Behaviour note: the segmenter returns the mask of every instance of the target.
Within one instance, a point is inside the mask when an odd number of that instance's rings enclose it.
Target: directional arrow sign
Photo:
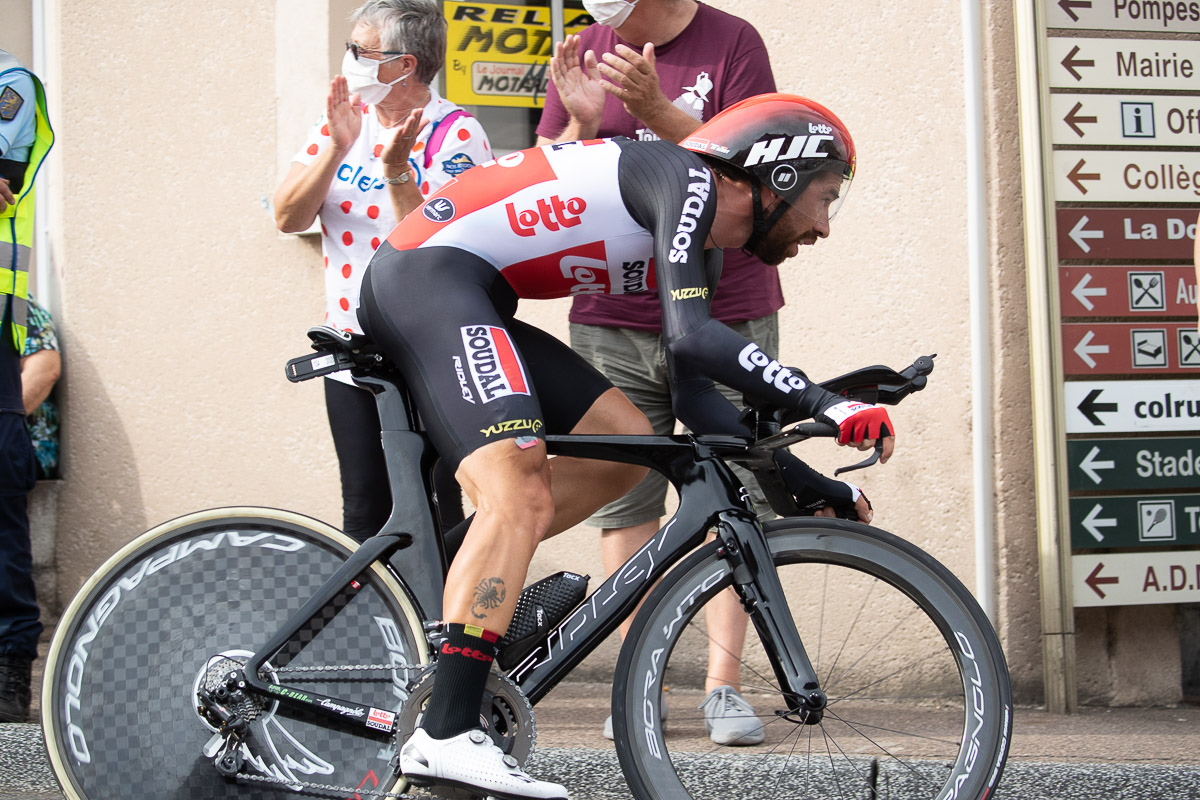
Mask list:
[[[1075,30],[1147,31],[1167,33],[1184,32],[1200,32],[1200,16],[1187,13],[1181,14],[1175,13],[1178,5],[1168,2],[1108,2],[1104,0],[1052,0],[1045,3],[1047,27]]]
[[[1064,384],[1064,401],[1067,433],[1094,433],[1175,431],[1192,432],[1200,428],[1200,380],[1185,380],[1069,381]]]
[[[1200,201],[1200,150],[1171,152],[1091,151],[1084,153],[1060,150],[1053,153],[1054,185],[1057,201],[1119,202],[1146,202],[1167,203]],[[1193,212],[1189,224],[1195,224]]]
[[[1080,89],[1109,89],[1200,90],[1200,42],[1192,40],[1050,38],[1048,42],[1049,84],[1051,88]]]
[[[1082,527],[1087,530],[1098,543],[1104,541],[1104,537],[1101,532],[1101,528],[1116,527],[1119,521],[1114,517],[1100,517],[1103,507],[1100,503],[1096,503],[1092,509],[1082,522]]]
[[[1170,146],[1195,147],[1200,126],[1200,101],[1192,96],[1107,95],[1061,93],[1050,96],[1051,122],[1051,142],[1058,145]]]
[[[1090,286],[1093,275],[1089,272],[1085,272],[1082,278],[1070,289],[1070,293],[1086,311],[1092,311],[1096,308],[1091,298],[1096,297],[1105,297],[1108,293],[1108,288],[1101,286]]]
[[[1111,470],[1115,468],[1115,461],[1111,460],[1101,460],[1097,457],[1101,454],[1101,446],[1095,445],[1079,464],[1080,469],[1091,478],[1092,482],[1098,486],[1104,481],[1101,475],[1101,471]]]
[[[1193,490],[1200,487],[1200,437],[1189,436],[1165,438],[1074,439],[1067,441],[1068,488],[1073,494],[1082,491],[1148,491]],[[1098,498],[1096,502],[1105,502],[1105,498]]]
[[[1200,601],[1200,549],[1176,552],[1158,552],[1121,554],[1103,553],[1072,556],[1073,590],[1075,607],[1176,603],[1192,603]]]
[[[1056,221],[1059,257],[1063,259],[1174,259],[1192,261],[1198,208],[1126,209],[1062,208],[1056,209]],[[1194,271],[1191,284],[1195,283]]]
[[[1146,320],[1137,322],[1104,323],[1098,322],[1062,324],[1062,339],[1064,351],[1063,368],[1065,375],[1122,375],[1130,373],[1159,374],[1193,374],[1200,379],[1200,338],[1195,333],[1196,323],[1159,323]],[[1145,292],[1149,297],[1150,285],[1145,283]]]

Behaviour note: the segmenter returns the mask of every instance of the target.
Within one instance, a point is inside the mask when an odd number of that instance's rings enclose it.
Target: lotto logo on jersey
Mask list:
[[[518,235],[526,237],[535,235],[539,224],[552,232],[580,224],[580,217],[586,208],[586,203],[582,198],[574,197],[564,201],[555,195],[547,199],[538,199],[535,209],[517,210],[514,203],[507,203],[505,207],[511,229]]]
[[[805,381],[792,373],[778,362],[768,356],[754,343],[749,343],[739,354],[738,360],[740,365],[749,372],[754,373],[761,369],[761,377],[764,382],[772,385],[781,391],[787,393],[794,389],[801,390],[807,385]]]
[[[501,328],[483,325],[462,327],[460,330],[467,358],[467,365],[480,398],[486,403],[501,397],[517,394],[530,395],[524,368],[506,331]]]
[[[827,141],[833,141],[834,137],[827,135],[802,135],[789,137],[781,137],[755,142],[746,158],[745,166],[749,167],[764,163],[801,158],[826,158],[829,154],[821,151],[821,145]]]

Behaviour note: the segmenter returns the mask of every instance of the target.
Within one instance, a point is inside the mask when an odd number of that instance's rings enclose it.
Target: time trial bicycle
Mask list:
[[[546,436],[550,453],[644,465],[664,473],[680,493],[678,512],[628,562],[584,598],[586,577],[562,572],[527,587],[489,679],[480,719],[499,746],[524,765],[536,746],[535,706],[645,599],[620,651],[611,694],[618,759],[632,795],[641,800],[730,797],[988,799],[1000,781],[1011,735],[1012,703],[1007,667],[995,631],[971,595],[950,571],[905,539],[852,520],[802,517],[771,458],[776,449],[837,431],[817,423],[786,424],[772,409],[749,409],[746,419],[753,436]],[[418,725],[436,664],[447,550],[428,477],[436,457],[398,373],[364,340],[319,327],[309,332],[316,352],[288,362],[288,379],[300,381],[348,368],[377,398],[395,510],[379,534],[360,545],[319,520],[272,508],[223,508],[193,513],[157,526],[123,547],[92,575],[63,614],[48,654],[42,698],[43,733],[53,770],[69,800],[325,797],[361,798],[414,796],[397,767],[399,746]],[[735,591],[754,624],[742,654],[743,690],[761,712],[765,742],[737,755],[704,737],[703,692],[708,636],[703,610],[720,592]],[[873,366],[824,383],[827,389],[864,401],[894,404],[925,385],[933,360],[925,356],[903,371]],[[749,466],[781,518],[760,526],[729,463]]]

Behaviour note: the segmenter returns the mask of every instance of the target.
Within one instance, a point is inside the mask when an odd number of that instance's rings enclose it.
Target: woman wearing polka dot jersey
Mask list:
[[[332,80],[325,113],[312,130],[275,195],[275,217],[281,232],[304,232],[320,217],[326,288],[325,325],[361,333],[356,316],[362,274],[378,246],[400,219],[453,177],[493,156],[480,122],[440,96],[431,85],[445,58],[446,23],[436,0],[368,0],[351,15],[352,30],[340,74]],[[339,372],[325,381],[326,405],[341,473],[345,532],[360,541],[376,533],[392,510],[374,396],[353,385],[348,375]]]

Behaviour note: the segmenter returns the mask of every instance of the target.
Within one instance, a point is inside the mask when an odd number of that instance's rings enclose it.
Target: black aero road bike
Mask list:
[[[500,747],[524,764],[536,745],[534,706],[646,598],[621,649],[611,694],[615,744],[624,776],[635,798],[890,798],[983,800],[993,794],[1004,768],[1013,710],[1007,668],[994,629],[964,586],[931,556],[897,536],[850,520],[800,517],[770,458],[774,450],[833,430],[814,422],[782,427],[771,409],[746,412],[754,436],[547,436],[550,453],[646,465],[665,474],[679,491],[679,510],[639,553],[582,600],[587,579],[566,572],[527,587],[490,679],[480,717]],[[295,382],[347,367],[377,397],[395,508],[383,531],[361,545],[319,521],[276,509],[226,508],[197,512],[157,526],[118,551],[85,583],[61,618],[47,659],[42,700],[44,736],[55,775],[70,800],[323,797],[362,798],[410,796],[397,766],[398,747],[418,724],[435,668],[446,554],[427,477],[435,457],[399,376],[373,348],[327,329],[312,330],[315,353],[288,362],[288,377]],[[743,690],[762,716],[765,742],[736,752],[708,741],[701,710],[708,635],[703,610],[721,591],[735,591],[753,622],[742,656]],[[867,401],[893,404],[924,385],[933,360],[926,356],[901,372],[874,366],[826,383],[827,389]],[[727,462],[750,466],[782,518],[760,526]]]

